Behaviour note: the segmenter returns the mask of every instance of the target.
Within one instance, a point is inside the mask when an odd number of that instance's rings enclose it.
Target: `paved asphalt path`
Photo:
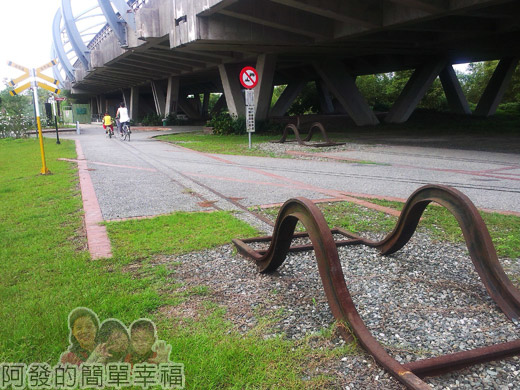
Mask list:
[[[246,211],[249,207],[283,202],[292,197],[305,197],[313,199],[336,199],[355,194],[406,199],[415,190],[425,184],[443,184],[452,186],[462,191],[480,208],[520,213],[520,153],[503,153],[409,146],[375,144],[356,144],[347,150],[325,153],[334,159],[326,161],[218,155],[197,152],[156,140],[154,136],[167,133],[163,131],[133,131],[131,142],[106,138],[100,125],[81,125],[81,134],[69,133],[60,137],[78,140],[85,157],[104,220],[163,214],[179,210],[194,211],[217,209]],[[194,131],[193,127],[180,127],[171,132]],[[376,163],[347,162],[346,159],[369,161]]]

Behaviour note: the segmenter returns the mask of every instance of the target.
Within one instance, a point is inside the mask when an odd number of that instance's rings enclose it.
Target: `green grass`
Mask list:
[[[186,293],[178,291],[179,285],[172,278],[179,263],[154,261],[162,255],[177,254],[230,242],[230,238],[237,235],[242,237],[255,233],[253,229],[225,213],[180,213],[148,220],[130,221],[107,224],[115,255],[112,259],[91,260],[87,251],[82,219],[82,207],[75,164],[56,160],[75,157],[74,144],[68,140],[57,146],[53,140],[45,140],[48,167],[52,174],[43,176],[39,174],[41,167],[38,142],[34,140],[0,140],[0,222],[2,271],[0,275],[0,324],[0,362],[47,362],[52,365],[56,364],[60,355],[68,346],[67,316],[72,309],[79,306],[89,307],[97,313],[101,321],[110,317],[117,318],[127,324],[140,317],[148,317],[156,322],[160,338],[172,344],[172,360],[184,363],[187,389],[232,388],[265,388],[308,389],[327,388],[332,379],[321,376],[304,379],[313,363],[330,355],[315,349],[306,343],[286,340],[281,337],[263,338],[262,327],[245,334],[238,333],[224,316],[226,308],[212,296],[211,286],[194,286]],[[191,299],[203,300],[199,320],[169,318],[159,310],[166,305],[174,306]]]
[[[226,212],[198,213],[179,212],[170,215],[140,220],[131,220],[120,222],[110,222],[106,224],[112,242],[114,254],[117,258],[131,258],[148,257],[155,254],[177,254],[195,251],[205,248],[210,248],[230,242],[232,238],[243,235],[252,236],[256,234],[255,230]]]
[[[354,122],[344,119],[338,120],[323,118],[322,120],[329,138],[337,142],[355,142],[359,137],[366,143],[379,143],[381,138],[385,138],[387,142],[392,143],[392,137],[398,137],[397,143],[406,143],[405,137],[419,138],[424,137],[447,136],[452,137],[452,141],[443,143],[449,148],[452,142],[462,149],[471,149],[472,145],[463,140],[456,140],[458,136],[466,137],[470,136],[481,137],[511,137],[517,139],[520,125],[520,115],[498,112],[491,117],[481,117],[473,115],[463,115],[446,112],[437,112],[425,110],[416,110],[407,122],[398,124],[391,124],[383,122],[375,126],[356,126]],[[178,134],[162,136],[158,138],[184,147],[202,152],[222,154],[275,157],[295,158],[286,154],[269,152],[258,149],[256,144],[281,138],[281,131],[277,134],[252,134],[252,149],[248,149],[248,135],[211,135],[200,133]],[[310,142],[318,142],[323,140],[320,133],[316,133]],[[323,152],[320,148],[307,147],[306,151],[313,152]],[[514,152],[515,142],[508,147],[509,152]],[[294,140],[294,135],[289,133],[288,140]],[[303,128],[307,128],[310,123],[304,123]],[[369,161],[361,161],[357,163],[372,163]],[[487,145],[478,145],[480,149]]]
[[[354,233],[371,232],[389,234],[397,223],[398,218],[379,211],[371,210],[364,207],[347,202],[337,202],[316,204],[321,211],[330,227],[340,227]],[[520,217],[495,213],[481,212],[480,213],[490,233],[499,257],[520,258]],[[427,231],[432,239],[439,241],[445,241],[463,243],[464,241],[461,230],[455,218],[447,209],[430,204],[426,209],[417,230]],[[403,203],[376,199],[363,199],[375,204],[399,210],[403,208]],[[267,216],[274,222],[278,213],[278,207],[257,211]]]
[[[173,143],[191,149],[202,152],[210,153],[236,155],[260,156],[269,157],[274,157],[271,153],[256,148],[255,144],[279,139],[280,136],[252,134],[252,148],[249,149],[248,135],[227,135],[223,136],[217,135],[211,135],[200,133],[190,133],[188,134],[179,134],[167,135],[158,137],[159,139]]]

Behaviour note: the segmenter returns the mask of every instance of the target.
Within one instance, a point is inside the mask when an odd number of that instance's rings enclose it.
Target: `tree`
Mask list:
[[[461,80],[464,92],[469,102],[477,104],[494,72],[499,61],[486,61],[484,62],[470,63],[468,66],[468,73],[461,76]],[[520,67],[517,66],[517,68],[513,74],[511,82],[507,90],[505,91],[502,103],[512,103],[520,101]]]
[[[0,93],[0,138],[12,137],[19,138],[25,135],[26,129],[30,128],[33,122],[32,106],[32,97],[26,94],[12,96],[8,93],[13,89],[6,85],[6,87]]]

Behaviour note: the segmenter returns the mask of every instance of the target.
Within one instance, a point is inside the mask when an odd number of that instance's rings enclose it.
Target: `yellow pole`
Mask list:
[[[42,165],[41,174],[45,175],[51,173],[47,168],[46,164],[44,148],[42,132],[41,127],[39,107],[38,100],[37,85],[33,78],[32,86],[33,92],[33,98],[35,106],[36,118],[40,147],[41,153]],[[32,69],[31,70],[32,75],[34,76],[36,70]]]

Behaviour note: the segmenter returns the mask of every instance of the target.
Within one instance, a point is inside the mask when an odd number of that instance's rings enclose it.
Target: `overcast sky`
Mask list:
[[[61,0],[1,0],[2,7],[0,13],[0,35],[1,39],[0,62],[0,82],[5,78],[12,79],[24,74],[18,70],[7,65],[8,60],[29,68],[39,67],[51,60],[52,30],[52,23],[54,15],[60,7]],[[45,71],[49,75],[53,74],[49,71]]]
[[[24,74],[16,69],[8,66],[6,62],[10,61],[29,68],[35,68],[45,64],[51,60],[52,32],[52,22],[55,14],[60,7],[62,0],[1,0],[0,21],[0,84],[0,89],[4,89],[3,78],[13,79]],[[73,11],[85,9],[96,0],[71,0]],[[52,77],[52,72],[49,68],[45,73]]]

